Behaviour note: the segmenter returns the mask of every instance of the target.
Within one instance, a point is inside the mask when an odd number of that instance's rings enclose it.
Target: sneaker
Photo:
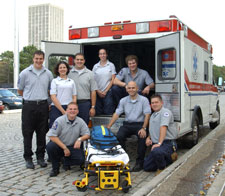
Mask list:
[[[58,175],[59,173],[59,169],[52,169],[49,176],[52,177],[54,177]]]
[[[41,166],[42,168],[47,167],[47,164],[44,159],[38,159],[37,162],[37,164]]]
[[[32,160],[30,159],[28,160],[26,160],[26,168],[29,169],[34,169],[35,167]]]
[[[171,155],[172,162],[175,162],[177,160],[178,156],[179,155],[175,152],[174,151]]]
[[[142,165],[138,163],[139,164],[137,164],[132,168],[132,172],[138,172],[142,170],[143,169],[143,165]]]

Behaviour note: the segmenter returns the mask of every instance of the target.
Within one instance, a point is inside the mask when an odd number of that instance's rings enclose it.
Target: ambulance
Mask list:
[[[149,96],[155,93],[159,94],[163,97],[164,107],[168,108],[173,112],[177,127],[179,137],[185,136],[186,140],[190,146],[197,144],[199,137],[199,126],[208,123],[211,129],[215,128],[220,122],[220,112],[218,92],[213,80],[212,45],[206,41],[175,16],[170,16],[169,18],[160,20],[137,22],[126,21],[110,22],[100,26],[80,28],[69,27],[69,43],[42,41],[42,50],[45,52],[46,58],[45,66],[48,67],[48,59],[52,56],[61,56],[68,57],[69,64],[73,64],[73,60],[74,54],[80,52],[84,53],[86,60],[85,66],[91,70],[95,64],[99,61],[98,54],[99,49],[104,48],[108,51],[108,59],[116,65],[117,74],[121,68],[126,67],[125,59],[126,55],[135,54],[139,59],[138,67],[147,71],[154,80],[156,89],[152,89]],[[107,124],[112,116],[97,116],[91,119],[94,125]],[[120,117],[112,129],[117,130],[125,118]]]

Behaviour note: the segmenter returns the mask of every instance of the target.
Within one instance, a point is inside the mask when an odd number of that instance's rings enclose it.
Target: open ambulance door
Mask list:
[[[68,62],[71,67],[73,64],[73,58],[75,54],[81,52],[81,46],[82,45],[78,44],[63,42],[58,42],[46,41],[42,41],[41,44],[41,48],[44,53],[45,51],[45,67],[49,68],[49,62],[50,58],[55,56],[56,57],[65,57],[67,62]]]
[[[181,113],[180,109],[181,101],[180,91],[181,93],[180,82],[180,33],[174,33],[160,37],[155,39],[155,60],[156,58],[155,65],[156,69],[155,70],[155,87],[156,93],[161,94],[164,103],[164,107],[165,107],[171,110],[174,116],[175,121],[181,121]]]

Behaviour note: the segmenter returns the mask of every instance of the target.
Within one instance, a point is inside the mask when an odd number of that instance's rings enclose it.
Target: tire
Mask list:
[[[4,110],[10,110],[10,108],[9,108],[8,104],[4,104]]]
[[[130,186],[128,186],[128,181],[126,180],[125,179],[122,183],[122,190],[124,193],[128,193],[130,188]]]
[[[184,142],[185,147],[190,148],[191,148],[197,144],[199,139],[199,120],[197,116],[195,116],[193,121],[192,124],[192,131],[188,134],[185,136],[185,144]]]
[[[217,127],[220,123],[220,109],[218,105],[216,110],[218,113],[219,117],[218,121],[214,122],[211,122],[209,123],[210,129],[213,129]]]
[[[85,192],[87,190],[87,186],[85,186],[81,188],[79,187],[77,187],[77,190],[81,192]]]

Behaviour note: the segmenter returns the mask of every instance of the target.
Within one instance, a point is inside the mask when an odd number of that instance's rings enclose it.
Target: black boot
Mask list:
[[[52,169],[49,176],[52,177],[54,177],[58,175],[59,173],[59,169]]]

